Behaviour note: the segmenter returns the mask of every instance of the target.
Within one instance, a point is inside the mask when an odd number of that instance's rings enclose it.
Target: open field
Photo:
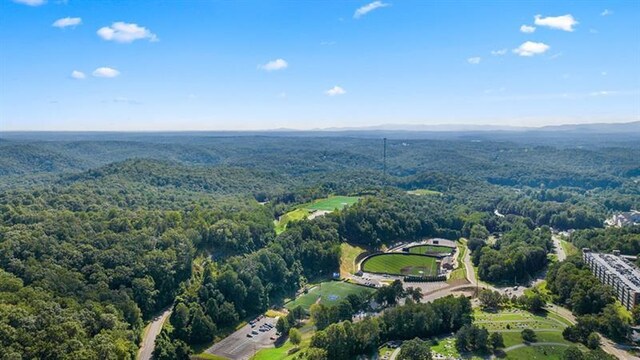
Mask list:
[[[350,294],[364,292],[371,292],[375,291],[371,288],[339,281],[331,281],[321,283],[309,290],[309,292],[300,296],[294,300],[283,305],[288,309],[291,309],[299,305],[308,310],[314,303],[318,302],[330,306],[336,304]]]
[[[322,210],[327,211],[342,210],[346,206],[356,203],[359,199],[358,197],[346,196],[332,196],[325,199],[320,199],[313,202],[301,205],[300,208],[301,208],[313,211],[316,210]]]
[[[408,194],[415,195],[442,195],[442,193],[437,191],[426,189],[415,189],[417,190],[413,190],[407,191]]]
[[[364,271],[375,273],[384,273],[394,275],[416,275],[433,276],[437,275],[436,259],[432,257],[409,254],[399,254],[389,253],[372,257],[366,260],[362,265]]]
[[[417,254],[425,254],[429,253],[440,254],[450,254],[452,253],[454,249],[445,246],[427,245],[418,245],[420,246],[411,247],[409,250],[410,253]]]
[[[297,221],[308,218],[313,211],[326,211],[330,212],[336,210],[340,210],[349,205],[356,203],[359,199],[359,197],[344,196],[329,196],[331,197],[316,200],[312,202],[300,205],[293,210],[282,215],[279,219],[274,221],[276,234],[279,234],[285,231],[288,223],[292,221]]]
[[[355,274],[358,270],[356,267],[355,261],[356,257],[367,250],[363,248],[346,243],[341,243],[340,274],[342,278],[350,274]]]

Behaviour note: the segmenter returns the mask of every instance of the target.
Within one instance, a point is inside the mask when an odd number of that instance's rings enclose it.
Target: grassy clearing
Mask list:
[[[327,198],[317,200],[311,203],[301,205],[300,208],[301,208],[313,211],[316,210],[321,210],[328,211],[341,210],[345,207],[352,204],[356,203],[359,199],[359,197],[345,196],[332,196]]]
[[[458,243],[457,245],[458,249],[458,254],[457,258],[458,266],[455,270],[452,271],[447,282],[452,282],[458,280],[466,279],[466,266],[464,262],[464,258],[466,254],[467,249],[466,245]]]
[[[569,242],[565,240],[560,240],[562,246],[564,250],[567,257],[578,254],[579,252],[578,248],[576,246]]]
[[[425,254],[429,253],[440,254],[451,254],[453,251],[453,249],[445,246],[427,245],[418,245],[420,246],[411,247],[409,250],[410,253],[419,254]]]
[[[282,346],[262,349],[255,354],[250,360],[280,360],[293,359],[308,348],[310,343],[311,338],[315,331],[315,327],[311,323],[306,323],[303,327],[299,329],[302,335],[302,341],[299,347],[300,350],[294,353],[289,354],[289,351],[295,347],[287,340]]]
[[[305,209],[296,209],[281,216],[279,220],[274,221],[276,234],[279,234],[285,231],[288,223],[292,221],[297,221],[302,220],[307,218],[309,214],[309,211]]]
[[[314,211],[318,210],[327,211],[341,210],[346,206],[351,205],[358,201],[360,197],[340,196],[332,196],[327,198],[316,200],[310,203],[303,204],[298,206],[293,210],[282,215],[279,220],[274,220],[276,234],[279,234],[285,231],[288,223],[292,221],[297,221],[305,219]]]
[[[417,190],[413,190],[407,191],[408,194],[413,195],[423,196],[426,195],[436,195],[438,196],[443,194],[441,192],[427,189],[415,189]]]
[[[506,355],[506,359],[532,359],[559,360],[563,359],[563,354],[568,346],[552,345],[548,346],[526,346],[510,351]]]
[[[388,253],[386,254],[375,256],[368,259],[362,264],[363,268],[365,272],[382,273],[397,275],[417,275],[432,276],[437,275],[436,259],[432,257],[415,255],[399,254]]]
[[[348,295],[354,293],[367,292],[371,292],[375,291],[371,288],[339,281],[331,281],[318,284],[317,286],[311,289],[307,293],[300,296],[294,300],[284,305],[288,310],[300,305],[307,311],[314,303],[319,302],[328,306],[334,305],[345,298]]]
[[[350,274],[355,274],[358,270],[356,267],[355,260],[357,256],[366,251],[365,249],[357,246],[351,245],[347,243],[341,243],[340,273],[341,277],[345,277]]]

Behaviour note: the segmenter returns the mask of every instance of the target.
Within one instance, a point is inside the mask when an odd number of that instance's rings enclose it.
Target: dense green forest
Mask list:
[[[387,175],[382,173],[382,141],[378,138],[325,136],[231,136],[127,134],[53,135],[48,139],[11,136],[0,140],[0,358],[76,359],[81,358],[134,358],[144,322],[166,307],[174,306],[170,331],[164,331],[159,342],[169,358],[187,350],[185,346],[210,342],[242,320],[284,300],[309,281],[327,277],[339,268],[340,244],[345,241],[371,248],[424,237],[467,238],[482,280],[521,282],[547,265],[547,253],[551,250],[550,228],[577,229],[571,240],[577,245],[605,249],[618,248],[631,255],[640,252],[638,230],[601,230],[604,219],[614,212],[640,207],[640,147],[624,142],[608,146],[605,142],[591,148],[543,143],[486,138],[392,139],[388,141]],[[273,221],[296,205],[332,194],[360,196],[362,200],[340,212],[289,224],[285,232],[276,236]],[[380,328],[370,324],[375,336],[413,338],[407,329]],[[453,331],[466,323],[466,319],[419,330],[429,334]],[[570,294],[561,294],[558,285],[558,300],[577,310],[583,306]],[[406,190],[431,189],[441,194],[419,196],[407,194]],[[334,354],[330,345],[317,338],[316,350]],[[605,302],[583,313],[600,315],[609,302]],[[372,342],[365,339],[353,352],[368,348]],[[439,311],[418,304],[417,313]],[[488,243],[490,234],[500,235],[495,243]],[[323,331],[346,326],[337,322]]]

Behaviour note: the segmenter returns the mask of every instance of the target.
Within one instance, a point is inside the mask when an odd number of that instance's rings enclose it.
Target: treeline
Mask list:
[[[409,302],[405,305],[387,309],[379,318],[367,318],[356,323],[348,321],[333,324],[313,335],[307,357],[317,360],[331,360],[351,359],[358,355],[368,353],[375,349],[383,342],[390,340],[408,340],[417,337],[425,338],[455,332],[464,325],[472,323],[472,310],[470,301],[464,297],[457,297],[449,296],[425,304]]]
[[[526,282],[547,264],[547,255],[553,248],[550,229],[546,227],[531,229],[523,222],[519,221],[514,224],[509,231],[505,232],[493,245],[489,245],[482,238],[472,237],[467,244],[472,252],[472,261],[478,268],[478,275],[481,280],[493,282],[500,282],[519,283]],[[482,229],[475,231],[483,234]]]
[[[603,229],[595,229],[581,230],[573,232],[570,237],[570,241],[578,248],[590,248],[597,252],[610,252],[613,250],[619,250],[623,254],[634,256],[640,254],[640,225],[627,227],[610,227]]]
[[[546,278],[547,282],[547,287],[553,295],[553,301],[572,310],[577,317],[577,324],[564,329],[563,336],[570,341],[580,341],[587,344],[592,333],[600,332],[617,341],[625,342],[630,334],[630,327],[629,320],[623,317],[618,309],[612,288],[599,282],[577,255],[569,258],[565,261],[554,264],[549,268]]]
[[[125,180],[98,187],[83,182],[29,191],[13,191],[0,194],[0,269],[15,285],[1,290],[0,309],[8,316],[0,315],[1,352],[22,354],[29,358],[66,358],[70,353],[91,354],[76,358],[127,358],[129,353],[135,355],[143,321],[174,302],[182,284],[192,277],[192,262],[198,249],[215,249],[226,256],[256,251],[274,240],[273,217],[270,209],[259,205],[254,200],[240,197],[215,199],[200,195],[196,203],[194,194],[187,191],[140,187]],[[110,346],[97,345],[97,340]],[[43,317],[37,321],[31,321],[35,317]]]
[[[201,282],[185,290],[176,300],[174,311],[169,320],[172,326],[171,331],[163,330],[163,341],[156,344],[155,352],[158,358],[171,358],[178,355],[171,350],[182,348],[181,343],[193,345],[211,342],[218,334],[223,334],[248,316],[254,316],[263,312],[271,305],[280,302],[287,296],[291,296],[310,279],[329,276],[339,268],[340,252],[340,243],[335,224],[330,218],[319,218],[314,221],[293,222],[287,230],[262,249],[243,255],[233,256],[220,263],[207,262]]]
[[[462,219],[441,199],[425,196],[421,197],[404,194],[396,191],[387,194],[382,193],[366,198],[344,210],[339,216],[339,232],[341,237],[350,242],[376,248],[399,241],[408,241],[428,237],[441,237],[451,239],[459,238],[463,223]]]

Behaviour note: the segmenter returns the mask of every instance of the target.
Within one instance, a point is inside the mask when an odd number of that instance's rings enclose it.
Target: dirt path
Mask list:
[[[172,306],[161,314],[157,316],[149,323],[145,329],[144,334],[138,354],[137,360],[151,360],[155,344],[155,339],[159,334],[162,329],[163,324],[170,315],[172,311]]]

